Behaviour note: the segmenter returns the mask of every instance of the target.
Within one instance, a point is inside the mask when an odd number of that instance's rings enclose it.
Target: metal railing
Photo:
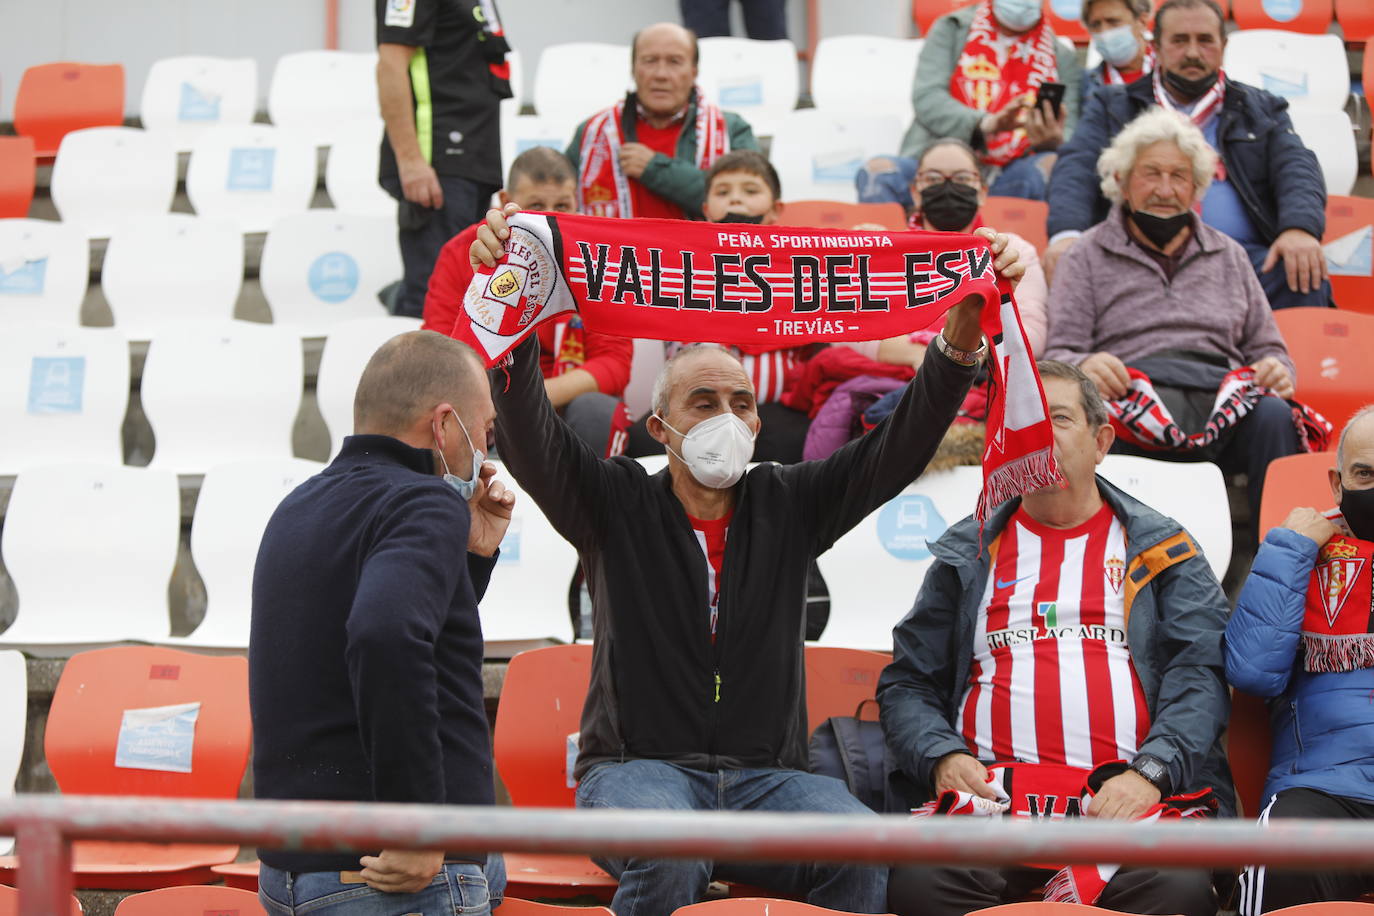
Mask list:
[[[0,832],[16,836],[22,860],[18,883],[22,916],[66,912],[72,888],[71,841],[81,839],[168,842],[220,842],[294,850],[409,849],[486,849],[516,852],[573,853],[707,859],[716,861],[994,864],[1033,861],[1063,863],[1115,862],[1139,865],[1213,867],[1260,863],[1324,869],[1374,869],[1374,825],[1328,821],[1280,821],[1262,827],[1246,821],[1136,823],[1075,820],[1038,823],[976,818],[922,818],[807,814],[671,812],[267,801],[206,801],[78,796],[28,795],[0,801]]]

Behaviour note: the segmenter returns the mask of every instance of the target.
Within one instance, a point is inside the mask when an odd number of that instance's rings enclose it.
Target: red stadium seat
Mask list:
[[[850,229],[862,224],[874,224],[896,232],[906,229],[906,218],[900,203],[852,203],[824,200],[802,200],[785,203],[777,224],[787,226],[800,226],[829,229]]]
[[[1278,29],[1302,33],[1325,34],[1334,16],[1332,0],[1231,0],[1231,16],[1239,29]]]
[[[612,916],[612,911],[605,907],[565,906],[510,897],[506,897],[498,909],[503,916]]]
[[[34,138],[36,157],[47,159],[55,156],[63,136],[72,130],[100,126],[120,126],[124,112],[124,70],[121,64],[99,65],[68,62],[58,62],[30,67],[23,74],[14,106],[14,125],[16,133]]]
[[[1269,911],[1268,916],[1374,916],[1374,903],[1362,902],[1325,901],[1297,905]]]
[[[212,872],[225,882],[226,887],[242,889],[257,892],[260,861],[254,860],[246,862],[234,862],[212,866]]]
[[[1067,38],[1079,45],[1086,45],[1092,37],[1081,21],[1082,4],[1080,0],[1044,0],[1043,7],[1045,16],[1049,22],[1056,36]]]
[[[1369,342],[1374,339],[1374,316],[1320,308],[1292,308],[1276,311],[1274,316],[1297,371],[1297,398],[1323,414],[1338,431],[1354,412],[1374,400],[1374,361],[1369,358]]]
[[[19,892],[15,888],[0,885],[0,916],[20,916],[19,903]],[[83,912],[80,902],[73,896],[71,900],[70,916],[82,916]]]
[[[1267,469],[1259,513],[1259,534],[1261,538],[1272,528],[1282,523],[1292,509],[1298,507],[1310,507],[1323,511],[1333,506],[1334,502],[1326,472],[1337,465],[1334,451],[1290,455],[1274,460]],[[1339,434],[1339,426],[1333,434]]]
[[[853,716],[861,703],[874,698],[879,675],[892,660],[891,653],[808,645],[805,649],[805,658],[808,719],[808,730],[813,731],[828,718],[835,716]]]
[[[54,694],[46,729],[45,756],[60,790],[67,794],[236,799],[248,760],[251,741],[246,658],[205,656],[162,647],[115,647],[80,653],[68,660]],[[236,845],[217,844],[79,841],[72,844],[76,887],[142,889],[205,883],[214,880],[211,866],[232,861],[239,853]],[[22,865],[22,858],[0,857],[0,881],[11,880]],[[194,718],[161,708],[198,704]],[[142,721],[134,721],[129,714],[142,711]]]
[[[1367,198],[1332,195],[1328,197],[1326,212],[1326,231],[1323,239],[1335,301],[1340,309],[1374,315],[1374,201]],[[1372,55],[1366,55],[1366,60],[1374,60]]]
[[[801,902],[783,899],[759,897],[738,897],[713,900],[681,907],[674,911],[674,916],[826,916],[838,911]]]
[[[258,900],[257,894],[250,891],[228,887],[202,886],[188,886],[160,889],[131,895],[123,899],[115,909],[114,916],[164,916],[171,913],[199,913],[208,916],[241,916],[265,912]]]
[[[972,5],[980,0],[913,0],[912,5],[913,18],[917,25],[920,36],[925,37],[936,19],[959,8]]]
[[[1257,818],[1263,807],[1261,796],[1270,761],[1272,740],[1269,716],[1265,700],[1233,689],[1231,713],[1226,735],[1228,762],[1233,776],[1240,816],[1250,819]]]
[[[1335,0],[1334,5],[1335,16],[1342,29],[1347,44],[1365,44],[1374,33],[1374,5],[1365,0]],[[1366,74],[1370,63],[1366,62]],[[1364,85],[1369,86],[1368,78]]]
[[[1043,253],[1048,241],[1046,226],[1048,211],[1048,203],[1017,198],[992,196],[987,198],[981,210],[982,219],[985,224],[1002,232],[1014,232],[1033,245],[1038,253]]]
[[[570,645],[537,649],[517,654],[509,663],[498,707],[494,732],[494,755],[497,769],[514,805],[525,807],[573,807],[574,793],[571,775],[575,754],[569,744],[580,728],[581,713],[590,677],[592,646]],[[591,894],[608,901],[618,883],[585,856],[575,855],[509,853],[505,855],[508,879],[507,894],[511,897],[557,898]]]
[[[1092,914],[1103,914],[1113,912],[1099,907],[1080,904],[1049,902],[1036,900],[1011,903],[985,908],[979,911],[980,914],[991,914],[991,916],[1092,916]]]
[[[34,195],[36,174],[35,145],[32,137],[18,136],[2,136],[0,140],[0,218],[26,218]]]

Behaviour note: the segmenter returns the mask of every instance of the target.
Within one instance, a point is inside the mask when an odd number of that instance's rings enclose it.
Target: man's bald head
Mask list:
[[[748,375],[740,361],[730,353],[718,345],[699,343],[685,346],[679,349],[664,365],[655,381],[652,394],[652,408],[661,417],[666,417],[677,385],[687,375],[704,364],[731,373],[737,372],[745,385],[752,388]]]
[[[368,362],[357,387],[354,404],[354,434],[386,435],[401,438],[429,415],[437,405],[447,402],[456,406],[468,402],[488,386],[482,361],[470,346],[433,331],[421,330],[398,335],[381,346]]]
[[[1336,450],[1338,464],[1344,472],[1348,438],[1354,433],[1357,438],[1364,439],[1374,435],[1374,404],[1370,404],[1363,407],[1353,414],[1340,433]]]
[[[699,50],[697,35],[691,30],[673,22],[663,22],[647,26],[634,34],[632,41],[632,67],[637,57],[641,37],[652,40],[656,44],[662,42],[675,44],[679,43],[689,51],[692,66],[699,65]]]

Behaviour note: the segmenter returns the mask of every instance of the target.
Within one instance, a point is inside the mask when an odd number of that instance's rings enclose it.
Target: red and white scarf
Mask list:
[[[1127,81],[1120,70],[1104,59],[1103,64],[1103,81],[1105,85],[1126,85]],[[1148,75],[1154,72],[1156,65],[1156,53],[1152,43],[1148,41],[1145,44],[1145,50],[1139,75]]]
[[[580,167],[577,194],[579,212],[589,215],[618,218],[630,218],[635,216],[630,184],[619,163],[619,150],[624,141],[622,129],[626,99],[590,118],[584,131],[579,152]],[[696,168],[705,171],[721,156],[729,151],[729,135],[722,110],[705,101],[699,89],[694,89],[692,97],[696,103],[695,135],[696,139]]]
[[[1062,819],[1082,816],[1105,781],[1127,770],[1125,761],[1113,761],[1089,770],[1054,764],[1000,763],[988,766],[988,783],[998,798],[991,800],[969,793],[951,790],[911,812],[913,818],[943,814],[1030,819]],[[1057,872],[1046,884],[1044,896],[1045,901],[1093,905],[1121,866],[1117,865],[1027,863],[1027,867],[1058,868]],[[1196,792],[1163,798],[1136,819],[1143,822],[1171,819],[1206,817],[1214,815],[1219,805],[1213,791],[1208,788]]]
[[[1193,451],[1210,445],[1243,420],[1263,397],[1275,396],[1271,390],[1255,384],[1255,371],[1248,366],[1233,370],[1224,377],[1210,416],[1202,431],[1189,435],[1177,424],[1145,373],[1127,366],[1130,381],[1128,393],[1124,397],[1107,401],[1108,417],[1119,438],[1142,448],[1173,451]],[[1304,451],[1322,451],[1326,449],[1333,427],[1320,413],[1298,401],[1288,400]]]
[[[1224,101],[1226,80],[1223,71],[1218,71],[1217,79],[1214,85],[1198,99],[1194,101],[1191,113],[1184,111],[1183,107],[1176,103],[1164,88],[1162,67],[1153,71],[1152,82],[1156,103],[1167,110],[1174,111],[1189,117],[1197,127],[1202,128],[1220,108]]]
[[[1035,362],[1008,283],[995,275],[992,252],[983,238],[959,233],[891,233],[641,219],[630,221],[566,214],[520,213],[510,218],[505,254],[495,267],[477,270],[451,336],[471,344],[490,366],[501,360],[540,323],[571,310],[580,313],[587,329],[632,338],[702,341],[744,346],[797,346],[808,343],[883,339],[926,327],[970,295],[983,299],[981,327],[990,344],[994,397],[990,407],[979,518],[993,505],[1060,480],[1052,453],[1053,433]]]
[[[1319,550],[1310,578],[1302,627],[1305,671],[1316,673],[1340,672],[1374,667],[1374,613],[1371,609],[1374,580],[1374,543],[1345,534],[1337,534]]]
[[[955,101],[982,112],[999,112],[1011,104],[1033,95],[1042,83],[1054,81],[1057,75],[1057,40],[1047,17],[1042,16],[1038,24],[1024,34],[1008,36],[999,31],[992,14],[991,0],[986,0],[976,10],[961,54],[951,76],[949,91]],[[992,165],[1005,165],[1024,154],[1029,147],[1029,141],[1022,127],[984,137],[986,151],[981,154],[982,162]]]

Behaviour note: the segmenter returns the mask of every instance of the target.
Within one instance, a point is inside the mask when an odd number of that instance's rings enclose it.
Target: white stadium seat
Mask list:
[[[1224,476],[1217,465],[1207,462],[1179,462],[1110,453],[1097,468],[1101,476],[1155,510],[1175,520],[1190,533],[1205,555],[1213,572],[1219,580],[1224,576],[1231,558],[1232,544],[1232,521]]]
[[[268,521],[282,499],[298,485],[324,468],[322,463],[293,458],[243,461],[217,465],[207,470],[198,494],[190,537],[192,557],[206,588],[206,609],[204,618],[188,637],[163,639],[166,645],[245,649],[248,645],[253,570],[262,534]]]
[[[1349,195],[1353,189],[1358,172],[1358,161],[1355,138],[1351,122],[1345,111],[1305,108],[1290,108],[1289,112],[1295,131],[1307,147],[1315,153],[1321,167],[1328,195]]]
[[[28,706],[26,662],[22,653],[12,650],[0,651],[0,798],[12,798],[21,763],[25,742]],[[0,855],[8,855],[13,849],[13,838],[0,836]]]
[[[224,462],[253,458],[291,458],[293,426],[301,403],[303,387],[303,361],[300,337],[288,329],[242,321],[183,323],[160,331],[150,341],[141,384],[142,403],[156,443],[150,467],[171,469],[181,474],[202,474],[210,467]]]
[[[0,325],[9,328],[28,322],[56,322],[75,326],[79,324],[82,304],[87,290],[90,264],[90,246],[84,232],[72,225],[55,221],[14,218],[0,220]]]
[[[214,124],[247,124],[252,121],[257,107],[257,68],[255,59],[185,56],[159,59],[153,63],[144,85],[139,113],[144,129],[166,134],[177,152],[188,152],[200,132]]]
[[[1254,29],[1233,31],[1227,38],[1223,62],[1226,78],[1257,87],[1287,99],[1291,108],[1314,108],[1331,111],[1343,111],[1350,92],[1350,77],[1344,44],[1340,36],[1329,34],[1306,34],[1274,29]]]
[[[750,123],[755,136],[774,136],[784,117],[796,107],[799,88],[799,69],[796,46],[786,39],[764,41],[729,37],[709,37],[700,40],[699,84],[705,96],[724,110],[735,112]]]
[[[381,121],[358,121],[340,128],[329,151],[325,172],[325,185],[334,206],[339,211],[385,217],[394,223],[397,215],[397,201],[380,186],[378,178],[381,142],[384,128]]]
[[[157,330],[169,324],[187,320],[232,318],[242,284],[244,265],[244,241],[236,223],[230,220],[176,213],[134,218],[111,236],[102,268],[101,284],[117,325],[132,340],[148,340]]]
[[[403,274],[394,219],[318,209],[282,218],[268,231],[261,258],[260,283],[276,324],[289,326],[305,337],[324,336],[332,326],[351,318],[384,317],[387,311],[376,294]]]
[[[377,56],[374,51],[357,53],[333,50],[312,50],[285,54],[277,60],[268,93],[267,109],[272,124],[297,130],[308,136],[315,145],[328,146],[349,123],[355,121],[374,122],[380,118],[376,79]]]
[[[53,168],[50,189],[53,203],[64,221],[82,228],[89,238],[106,238],[125,220],[138,215],[168,213],[177,188],[177,155],[167,137],[140,129],[124,127],[95,127],[73,131],[63,136]]]
[[[909,124],[913,117],[912,88],[917,60],[923,43],[923,39],[901,39],[870,35],[843,35],[823,38],[817,45],[811,76],[811,93],[816,108],[843,112],[883,114],[897,118],[904,125]],[[872,74],[883,74],[883,79],[874,79]]]
[[[502,100],[501,105],[501,139],[503,176],[508,174],[512,163],[518,155],[535,146],[546,146],[561,152],[565,150],[571,138],[571,131],[564,133],[566,126],[560,121],[547,119],[538,115],[518,115],[518,103],[513,100]]]
[[[533,100],[536,113],[541,116],[555,134],[571,138],[578,124],[593,114],[623,99],[630,87],[631,73],[631,56],[629,45],[578,42],[549,45],[541,53],[533,84]]]
[[[130,364],[127,339],[119,329],[21,323],[0,333],[0,430],[0,474],[12,475],[31,467],[80,459],[117,465],[122,462],[122,428],[129,401]]]
[[[318,408],[330,435],[330,459],[338,454],[344,437],[353,434],[353,402],[358,382],[367,362],[382,344],[399,334],[420,329],[420,319],[398,316],[382,316],[349,320],[332,327],[325,341],[317,377],[316,393]]]
[[[180,495],[176,475],[169,471],[108,465],[66,464],[27,469],[16,478],[0,539],[0,550],[19,597],[18,614],[13,624],[0,637],[0,644],[22,648],[30,654],[68,654],[74,647],[130,641],[155,641],[166,637],[170,627],[168,585],[177,558],[180,532]]]
[[[488,658],[508,658],[527,649],[573,641],[573,631],[568,609],[569,587],[578,563],[577,550],[556,532],[529,495],[524,492],[506,469],[498,463],[497,478],[506,484],[516,496],[514,511],[485,597],[480,603],[482,629]]]
[[[856,202],[855,175],[866,160],[874,156],[894,154],[899,146],[905,124],[890,116],[856,115],[816,109],[792,111],[787,115],[772,142],[770,158],[780,177],[784,198],[788,200],[832,200],[846,202]]]
[[[264,232],[279,218],[308,209],[314,194],[317,174],[316,151],[308,136],[268,125],[252,124],[241,126],[216,126],[203,131],[195,141],[186,175],[186,192],[197,214],[234,219],[244,232]]]

